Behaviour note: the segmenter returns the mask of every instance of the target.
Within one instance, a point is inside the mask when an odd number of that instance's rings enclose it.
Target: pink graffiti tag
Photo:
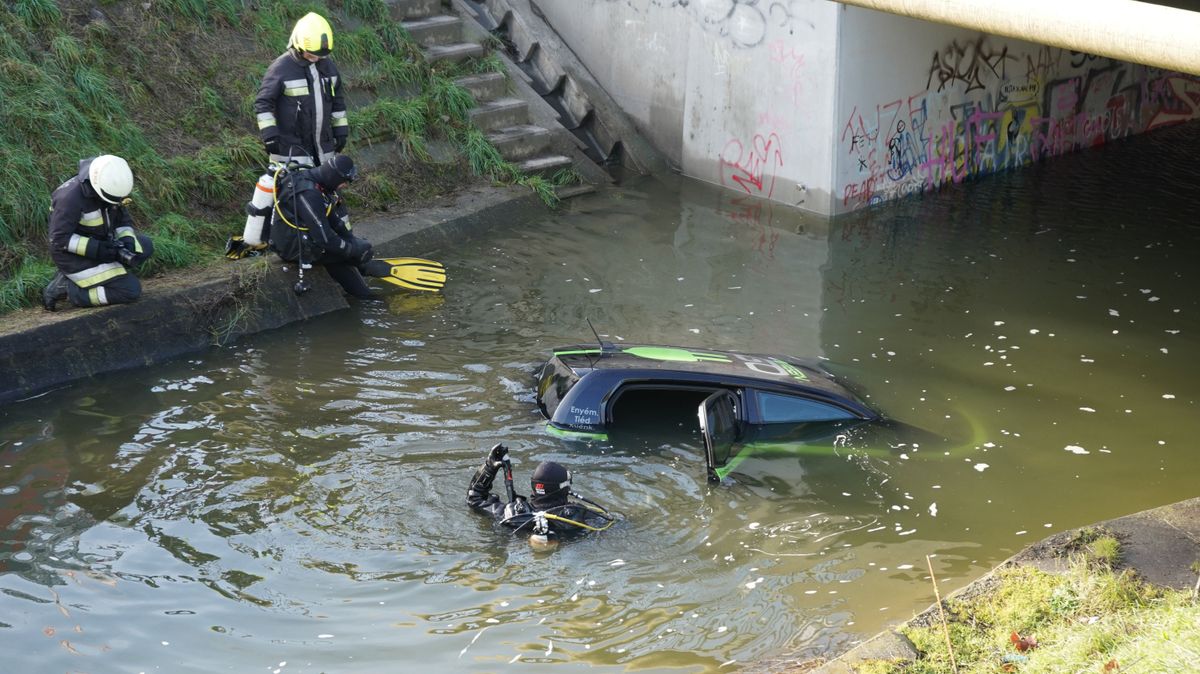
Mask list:
[[[769,55],[772,62],[780,64],[781,68],[787,68],[793,104],[799,105],[802,99],[804,60],[804,55],[795,51],[795,49],[782,40],[776,40],[769,45]]]
[[[753,137],[750,149],[745,148],[740,140],[732,139],[728,142],[719,157],[722,185],[730,186],[730,182],[735,183],[747,194],[768,198],[772,197],[777,171],[784,165],[780,139],[776,133],[772,132],[767,135],[757,134]]]
[[[1171,106],[1165,105],[1151,121],[1147,126],[1147,130],[1194,119],[1200,115],[1200,83],[1194,79],[1181,76],[1174,76],[1166,80],[1171,92],[1175,95],[1176,105]]]

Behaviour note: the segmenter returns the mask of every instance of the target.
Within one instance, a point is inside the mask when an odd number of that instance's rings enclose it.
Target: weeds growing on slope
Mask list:
[[[263,70],[285,48],[294,22],[310,10],[332,19],[337,60],[354,90],[374,93],[374,103],[351,103],[351,149],[395,141],[408,162],[431,163],[430,140],[444,139],[459,150],[476,175],[528,186],[552,204],[555,179],[522,177],[468,121],[472,96],[452,79],[465,73],[505,71],[495,54],[461,64],[426,64],[410,35],[388,16],[383,0],[300,1],[266,0],[248,4],[239,0],[157,0],[153,3],[105,2],[93,8],[50,0],[14,0],[0,9],[0,124],[7,131],[0,139],[0,179],[8,186],[0,195],[0,313],[33,303],[53,272],[46,248],[46,215],[53,188],[76,173],[79,159],[107,152],[125,156],[135,173],[134,223],[156,239],[151,271],[187,266],[214,256],[224,237],[240,228],[241,207],[265,158],[253,122],[252,105]],[[461,172],[412,171],[392,161],[382,173],[369,173],[357,189],[363,193],[360,202],[377,206],[424,189],[396,182],[403,175],[435,185],[462,179]]]

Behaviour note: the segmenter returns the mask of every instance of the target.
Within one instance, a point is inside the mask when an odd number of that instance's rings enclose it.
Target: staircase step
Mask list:
[[[497,148],[505,159],[512,161],[529,158],[542,152],[550,146],[553,137],[548,129],[534,125],[524,124],[515,126],[496,129],[487,135],[488,140]]]
[[[560,199],[566,199],[587,194],[593,193],[597,191],[594,185],[588,184],[581,184],[579,185],[569,185],[556,188],[555,192]]]
[[[503,73],[485,73],[458,78],[454,82],[469,91],[477,102],[490,101],[504,96],[507,92],[507,79]]]
[[[525,124],[528,120],[528,105],[525,101],[514,98],[502,98],[484,103],[469,111],[470,119],[474,124],[485,132],[497,129]]]
[[[412,19],[436,15],[442,13],[441,0],[382,0],[387,7],[392,20],[398,22],[408,19]]]
[[[525,174],[534,175],[550,175],[560,170],[573,167],[573,161],[568,157],[561,155],[546,155],[525,160],[517,164],[517,168]]]
[[[427,17],[402,21],[401,25],[418,44],[424,47],[457,42],[462,40],[462,19],[455,16],[435,15]]]
[[[453,44],[443,44],[427,47],[424,51],[426,59],[430,63],[438,61],[447,61],[456,62],[483,55],[484,49],[481,45],[473,43],[455,43]]]

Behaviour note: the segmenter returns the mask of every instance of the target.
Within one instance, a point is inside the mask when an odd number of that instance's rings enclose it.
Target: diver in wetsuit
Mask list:
[[[532,493],[529,498],[516,494],[512,485],[512,472],[507,447],[498,443],[489,452],[483,464],[475,473],[468,488],[467,501],[474,510],[488,514],[504,525],[530,534],[530,542],[536,545],[552,545],[565,536],[586,531],[601,531],[611,526],[615,519],[606,509],[570,491],[571,483],[570,471],[554,461],[541,462],[535,469],[530,480]],[[495,477],[502,468],[510,502],[504,503],[491,490]]]

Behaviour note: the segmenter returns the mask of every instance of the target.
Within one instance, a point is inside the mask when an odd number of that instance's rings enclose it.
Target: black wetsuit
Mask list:
[[[372,256],[372,248],[368,242],[352,235],[348,210],[337,192],[320,184],[314,179],[319,169],[298,169],[283,175],[276,186],[278,200],[272,216],[270,245],[286,261],[323,265],[334,279],[351,295],[365,298],[373,296],[362,277]]]
[[[547,527],[549,536],[570,537],[588,530],[604,528],[611,520],[598,515],[596,511],[581,503],[569,500],[565,503],[555,504],[540,504],[518,494],[512,503],[504,503],[491,491],[498,469],[485,461],[472,479],[468,489],[467,502],[475,510],[489,515],[502,524],[527,534],[540,533],[539,529]]]

